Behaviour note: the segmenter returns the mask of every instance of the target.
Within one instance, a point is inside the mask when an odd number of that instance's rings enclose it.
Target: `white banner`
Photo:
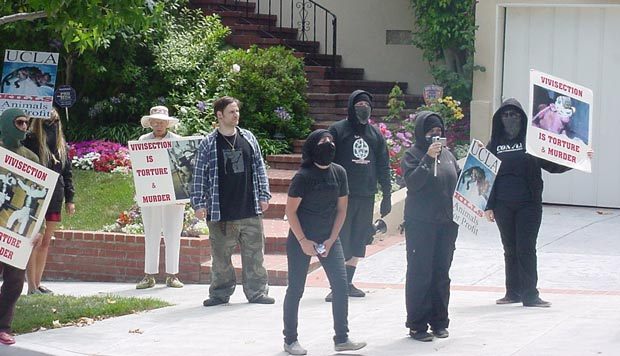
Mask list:
[[[10,151],[4,148],[0,147],[0,205],[0,261],[4,262],[21,269],[25,269],[33,247],[32,242],[41,227],[59,175],[55,172]]]
[[[592,90],[577,84],[531,69],[530,74],[530,95],[531,121],[528,126],[526,142],[526,151],[533,155],[555,163],[587,172],[591,172],[591,161],[587,156],[587,152],[592,146],[592,116],[593,94]]]
[[[479,222],[483,217],[494,182],[501,163],[501,161],[489,151],[484,146],[480,141],[473,140],[470,146],[467,158],[458,180],[456,188],[453,197],[453,221],[455,222],[475,235],[477,235]]]
[[[194,136],[175,139],[155,141],[129,141],[128,144],[136,192],[136,198],[139,206],[155,206],[189,202],[189,197],[197,149],[203,137]]]
[[[0,112],[10,108],[19,108],[26,112],[32,118],[45,118],[50,117],[53,101],[54,89],[56,81],[57,68],[59,57],[58,53],[28,51],[7,49],[5,53],[0,88]]]

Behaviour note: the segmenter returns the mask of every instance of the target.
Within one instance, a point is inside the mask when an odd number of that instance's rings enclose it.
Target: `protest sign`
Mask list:
[[[152,141],[129,141],[128,144],[136,192],[137,203],[141,206],[155,206],[189,202],[189,197],[197,149],[203,138],[195,136],[175,139]]]
[[[0,88],[0,113],[9,108],[20,108],[32,118],[49,118],[52,107],[57,68],[59,57],[58,53],[13,50],[7,49],[5,53]]]
[[[478,140],[472,140],[464,166],[458,179],[457,185],[453,197],[453,221],[455,222],[475,235],[477,235],[478,231],[479,220],[484,217],[484,213],[501,161],[489,151]]]
[[[33,247],[32,240],[40,230],[59,175],[55,172],[10,151],[4,148],[0,147],[0,195],[0,261],[25,270]]]
[[[526,142],[526,151],[533,155],[555,163],[587,172],[591,172],[591,160],[587,157],[587,153],[592,146],[592,114],[593,94],[592,90],[577,84],[534,70],[530,70],[530,95],[531,121],[528,126]]]

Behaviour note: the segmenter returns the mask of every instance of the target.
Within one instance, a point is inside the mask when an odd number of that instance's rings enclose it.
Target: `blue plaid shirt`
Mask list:
[[[218,169],[217,158],[217,149],[216,138],[219,131],[215,130],[205,137],[198,148],[197,154],[197,158],[194,170],[190,200],[192,207],[196,210],[203,208],[207,209],[210,221],[220,221],[221,217],[220,210]],[[252,165],[252,174],[255,209],[257,215],[262,214],[260,203],[262,201],[268,202],[271,197],[267,175],[260,148],[257,140],[253,134],[249,131],[241,128],[237,128],[240,135],[248,141],[253,150]]]

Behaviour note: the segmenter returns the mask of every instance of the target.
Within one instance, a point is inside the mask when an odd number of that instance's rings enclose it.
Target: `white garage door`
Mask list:
[[[502,98],[515,97],[531,112],[528,101],[529,91],[529,69],[533,68],[593,89],[595,99],[593,109],[593,142],[595,153],[592,174],[572,171],[559,175],[544,174],[545,185],[544,202],[605,207],[620,207],[620,7],[509,7],[506,17]]]

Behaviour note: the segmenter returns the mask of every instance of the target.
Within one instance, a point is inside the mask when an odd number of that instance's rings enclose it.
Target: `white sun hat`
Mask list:
[[[150,119],[156,119],[168,121],[168,128],[172,127],[180,121],[176,118],[168,116],[169,113],[168,108],[164,106],[155,106],[150,109],[150,114],[142,117],[141,120],[141,125],[145,128],[151,128]]]

